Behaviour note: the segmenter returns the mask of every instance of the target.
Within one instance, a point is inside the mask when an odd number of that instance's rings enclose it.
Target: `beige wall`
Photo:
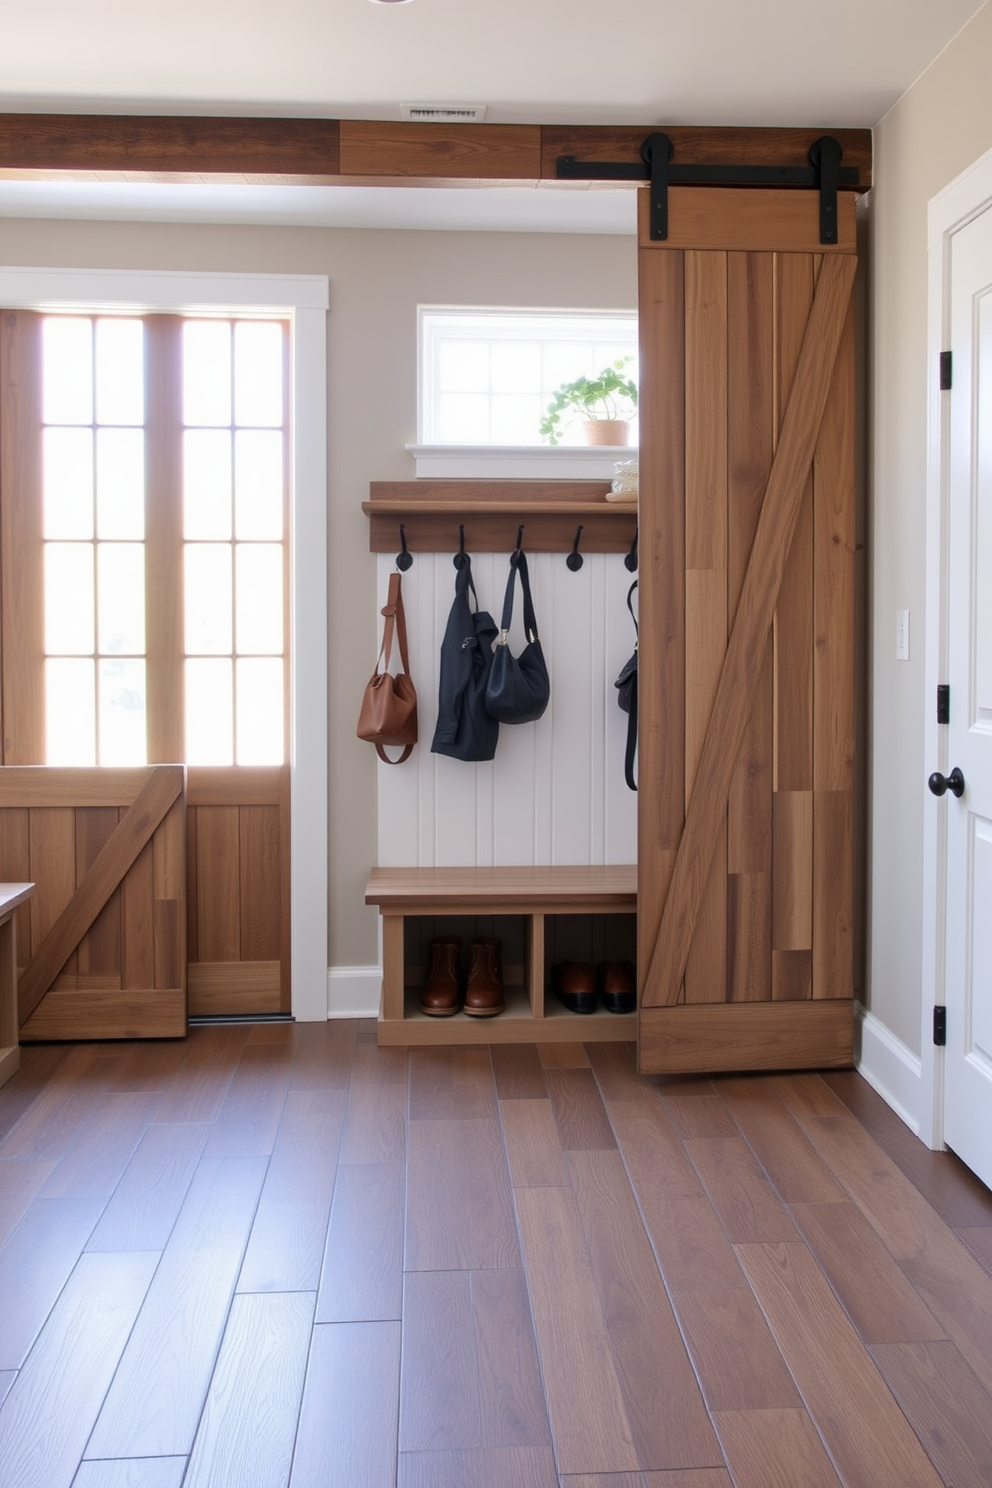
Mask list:
[[[636,250],[633,237],[520,234],[445,233],[0,220],[0,261],[7,265],[326,274],[331,282],[328,339],[328,465],[330,965],[359,966],[377,962],[376,914],[363,906],[364,885],[376,851],[375,755],[354,733],[358,704],[375,656],[375,568],[361,507],[370,479],[412,479],[414,465],[404,446],[416,439],[416,305],[422,303],[609,308],[636,308]]]
[[[927,202],[992,145],[992,4],[987,4],[880,123],[875,132],[875,188],[871,205],[873,248],[872,284],[873,364],[871,380],[872,475],[871,822],[870,1009],[908,1048],[919,1053],[921,1030],[921,926],[924,811],[935,809],[924,788],[932,763],[924,758],[924,720],[933,702],[924,691],[927,362]],[[911,660],[895,661],[895,615],[900,607],[911,610]]]

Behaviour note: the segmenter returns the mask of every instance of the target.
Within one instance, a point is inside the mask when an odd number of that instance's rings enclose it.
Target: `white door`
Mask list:
[[[951,248],[951,342],[953,373],[950,412],[948,677],[951,709],[943,771],[960,770],[965,786],[959,798],[949,790],[933,807],[947,814],[947,858],[945,995],[947,1010],[944,1140],[984,1182],[992,1187],[992,208],[988,210],[953,236]]]

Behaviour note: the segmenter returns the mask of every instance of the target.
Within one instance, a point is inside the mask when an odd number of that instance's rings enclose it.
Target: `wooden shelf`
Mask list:
[[[528,552],[567,552],[572,550],[578,525],[582,524],[581,551],[588,553],[628,552],[637,526],[637,502],[607,502],[608,481],[448,480],[444,481],[373,482],[362,510],[370,517],[370,552],[397,552],[400,546],[399,522],[404,524],[407,547],[413,552],[453,552],[459,547],[459,524],[465,525],[465,548],[470,552],[510,552],[515,545],[518,526],[525,525],[524,546]]]
[[[545,993],[549,970],[545,945],[546,917],[636,914],[636,869],[633,865],[579,866],[421,869],[415,868],[374,869],[366,889],[366,902],[379,906],[383,932],[383,984],[378,1036],[379,1044],[401,1045],[536,1042],[592,1042],[636,1039],[637,1014],[573,1014]],[[515,916],[524,920],[526,948],[523,985],[505,987],[506,1011],[492,1019],[459,1014],[443,1018],[426,1016],[419,1011],[417,990],[405,985],[405,920],[438,916]]]

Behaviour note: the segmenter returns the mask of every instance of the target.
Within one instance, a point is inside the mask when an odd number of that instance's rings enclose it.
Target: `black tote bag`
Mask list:
[[[439,696],[438,718],[431,748],[432,752],[469,762],[491,760],[495,756],[500,723],[486,709],[486,690],[493,659],[493,643],[497,634],[495,622],[489,612],[479,610],[468,554],[461,553],[455,583],[455,593],[440,651]]]
[[[486,694],[486,707],[492,717],[508,725],[538,720],[546,710],[550,695],[550,680],[538,633],[530,589],[526,555],[519,547],[511,556],[499,635],[497,639]],[[512,655],[508,642],[508,634],[512,620],[516,576],[519,572],[523,595],[524,627],[527,643],[518,658]]]

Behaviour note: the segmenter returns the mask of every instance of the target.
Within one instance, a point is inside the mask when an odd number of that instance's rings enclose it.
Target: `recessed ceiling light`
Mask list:
[[[381,4],[402,4],[411,3],[411,0],[372,0],[372,3]]]

